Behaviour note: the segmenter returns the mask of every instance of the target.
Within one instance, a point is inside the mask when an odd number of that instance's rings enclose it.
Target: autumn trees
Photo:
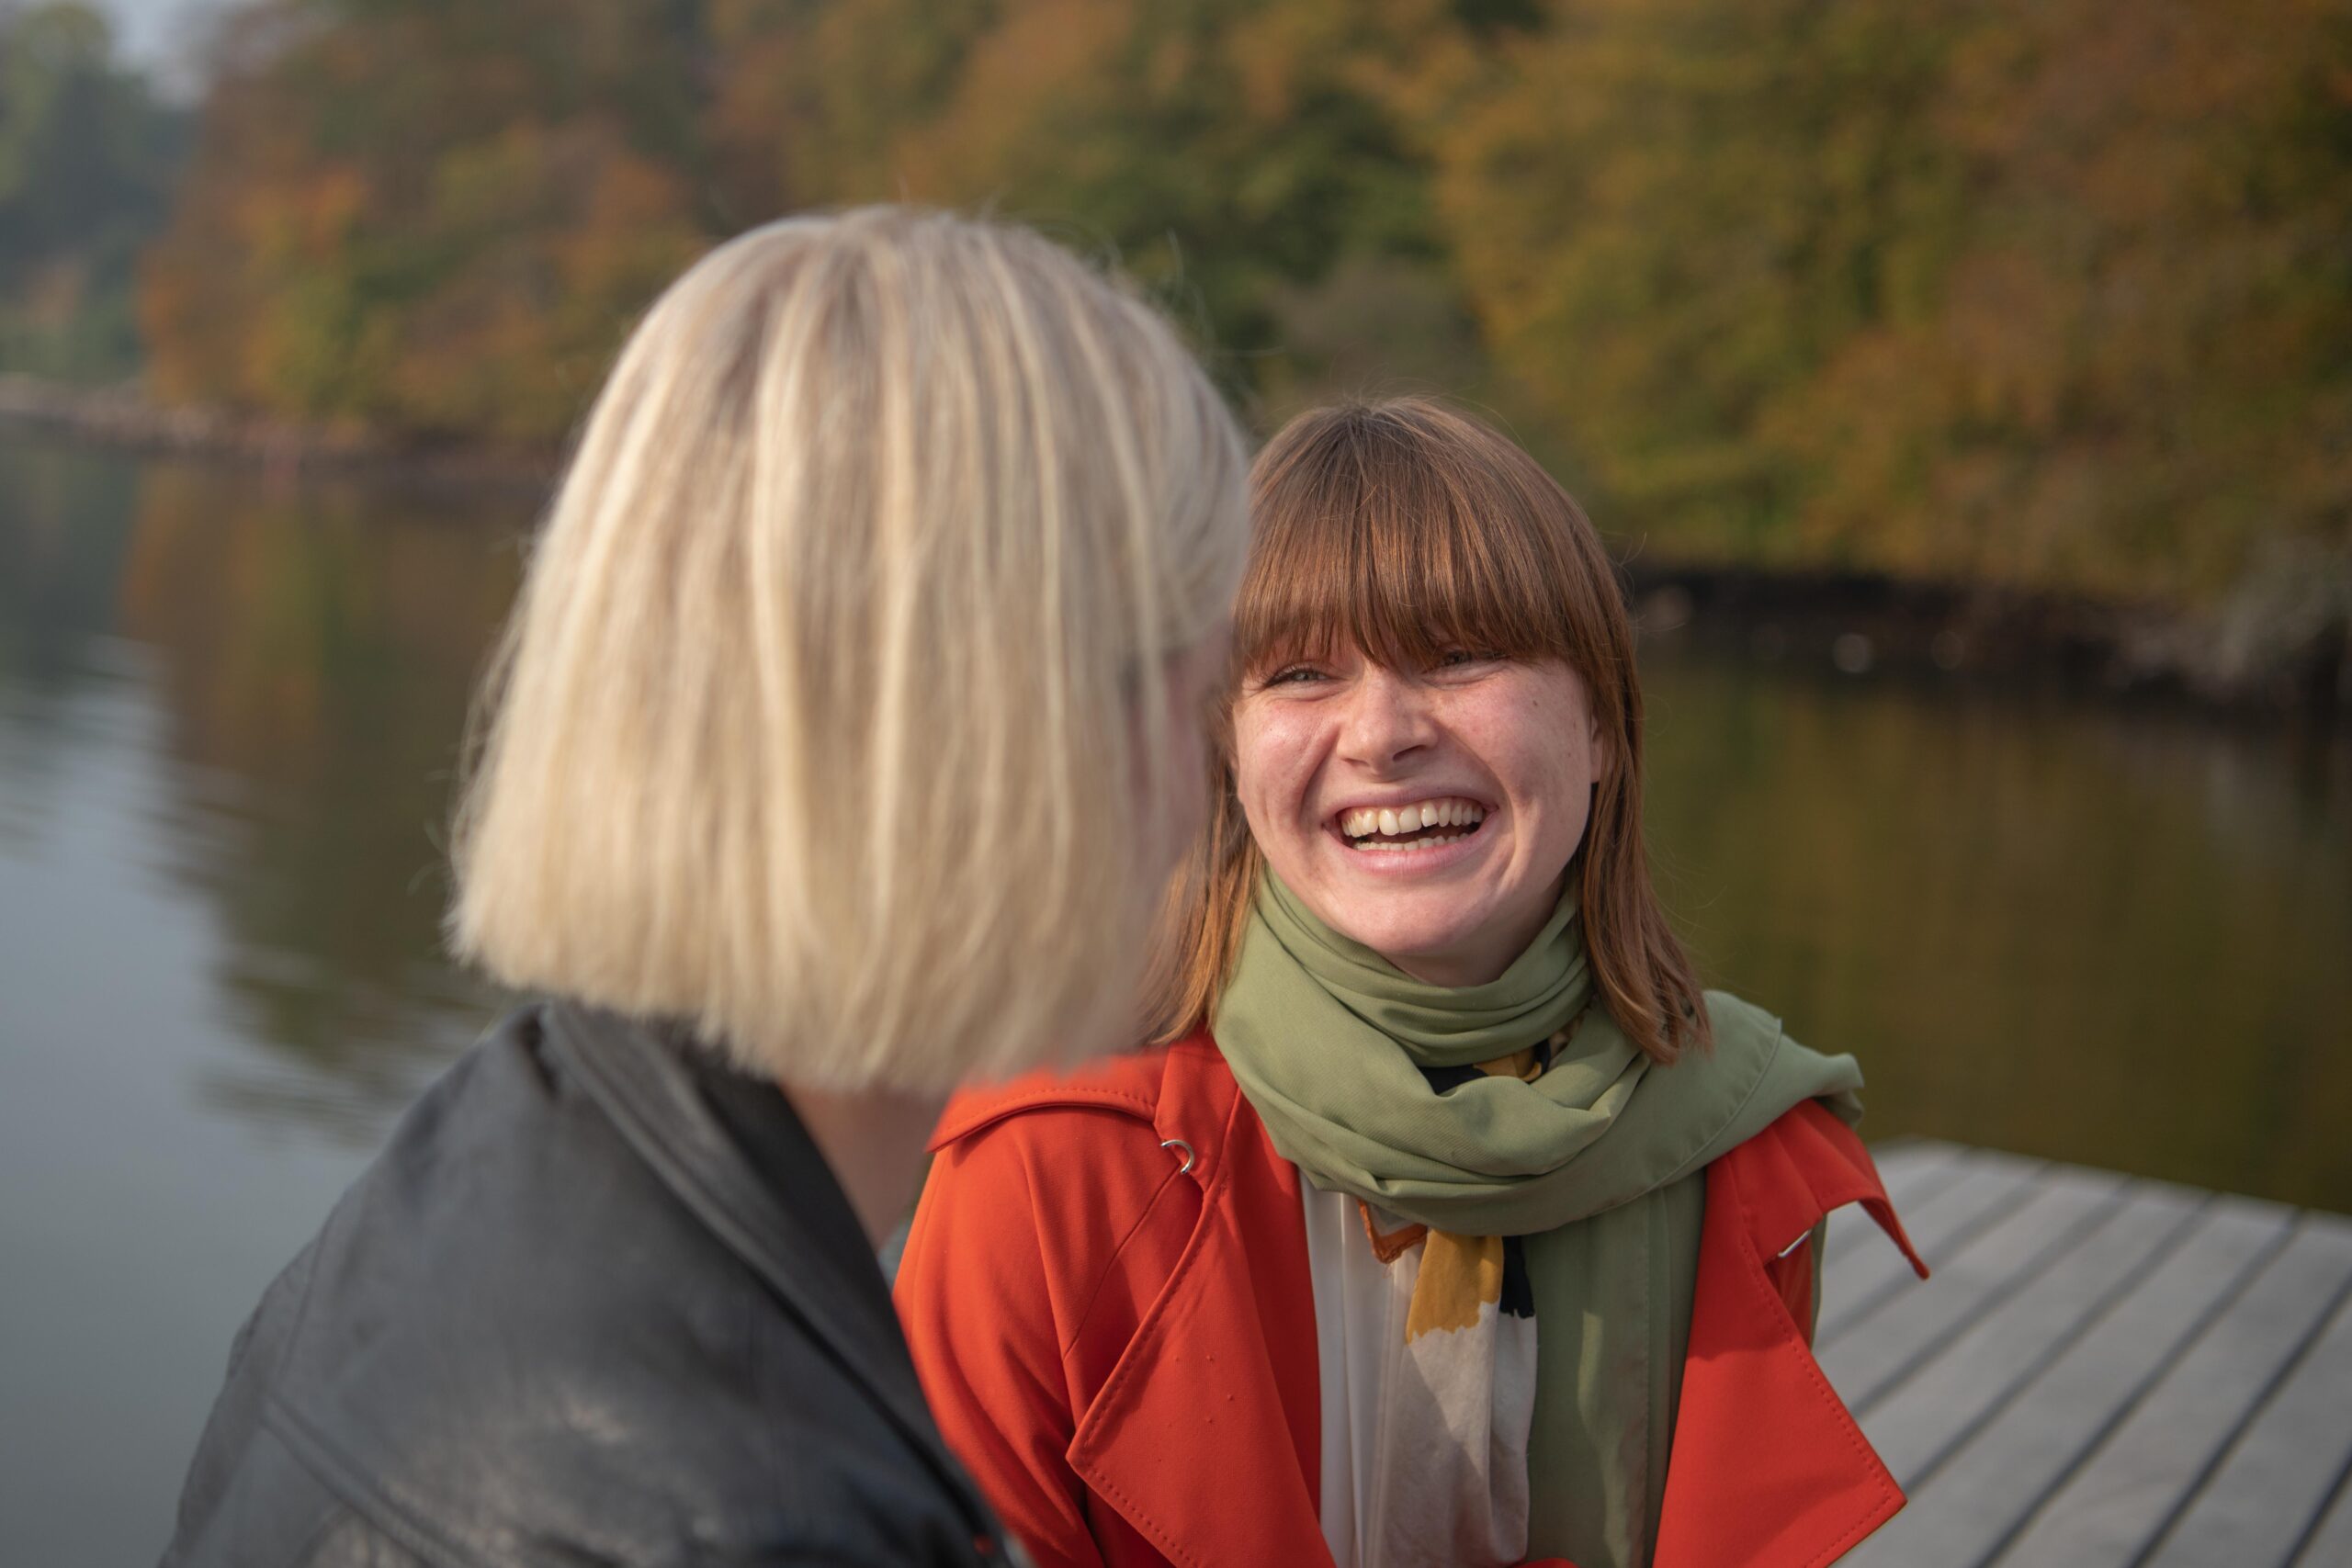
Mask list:
[[[1115,253],[1192,322],[1226,383],[1263,419],[1310,397],[1413,380],[1501,408],[1620,528],[1660,554],[2194,598],[2219,591],[2281,540],[2327,561],[2352,550],[2352,17],[2344,1],[2017,0],[260,0],[225,31],[196,164],[148,270],[143,307],[157,385],[170,394],[420,432],[548,442],[565,431],[635,311],[694,253],[725,233],[803,207],[893,197],[993,208]]]
[[[2084,0],[1583,0],[1556,25],[1514,44],[1488,96],[1443,138],[1441,211],[1489,346],[1544,398],[1621,511],[1678,550],[2135,594],[2209,593],[2235,579],[2262,541],[2294,538],[2326,555],[2352,550],[2352,10],[2299,0],[2154,0],[2121,7]]]
[[[712,67],[674,6],[506,0],[490,6],[417,0],[268,0],[236,16],[222,37],[200,145],[171,230],[150,258],[143,305],[156,386],[166,397],[228,401],[317,420],[526,441],[560,433],[583,404],[637,310],[705,245],[722,220],[697,201],[698,82]]]
[[[122,375],[138,362],[130,289],[138,251],[163,220],[183,141],[181,117],[157,102],[145,83],[118,63],[107,23],[93,6],[68,3],[28,6],[0,0],[0,367],[75,379]]]

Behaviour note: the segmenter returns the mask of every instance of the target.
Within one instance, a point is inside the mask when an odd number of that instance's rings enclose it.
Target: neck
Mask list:
[[[1479,932],[1462,949],[1434,953],[1381,953],[1382,957],[1410,978],[1437,987],[1462,988],[1486,985],[1498,979],[1528,948],[1549,921],[1566,890],[1566,873],[1541,904],[1515,919]]]
[[[944,1107],[945,1096],[876,1089],[841,1092],[786,1084],[785,1089],[795,1111],[844,1192],[875,1248],[878,1250],[911,1206],[923,1175],[923,1149]]]

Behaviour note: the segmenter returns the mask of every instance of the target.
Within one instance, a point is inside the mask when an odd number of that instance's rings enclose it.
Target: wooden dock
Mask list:
[[[1909,1496],[1909,1506],[1843,1562],[1869,1568],[2352,1568],[2352,1219],[1940,1143],[1909,1140],[1875,1150],[1891,1194],[1935,1278],[1919,1283],[1856,1210],[1833,1218],[1816,1342],[1824,1367]]]

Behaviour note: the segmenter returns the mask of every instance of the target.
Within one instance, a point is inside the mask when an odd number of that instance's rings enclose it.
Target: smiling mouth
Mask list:
[[[1391,808],[1360,808],[1340,814],[1336,825],[1349,848],[1366,852],[1394,853],[1453,842],[1477,833],[1486,817],[1486,808],[1474,802],[1452,797],[1442,797]]]

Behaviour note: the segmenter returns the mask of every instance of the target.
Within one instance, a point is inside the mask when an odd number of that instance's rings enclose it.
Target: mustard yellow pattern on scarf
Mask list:
[[[1501,1236],[1462,1235],[1430,1229],[1425,1235],[1423,1252],[1408,1311],[1405,1339],[1409,1344],[1430,1332],[1476,1327],[1485,1306],[1499,1307],[1504,1270],[1504,1247]],[[1476,1065],[1479,1071],[1489,1077],[1506,1077],[1532,1082],[1541,1074],[1544,1058],[1531,1046]],[[1579,1019],[1554,1035],[1551,1043],[1555,1050],[1568,1043]]]
[[[1476,1328],[1485,1306],[1499,1306],[1505,1257],[1500,1236],[1465,1236],[1433,1231],[1428,1233],[1408,1315],[1406,1339],[1408,1344],[1433,1331]]]

